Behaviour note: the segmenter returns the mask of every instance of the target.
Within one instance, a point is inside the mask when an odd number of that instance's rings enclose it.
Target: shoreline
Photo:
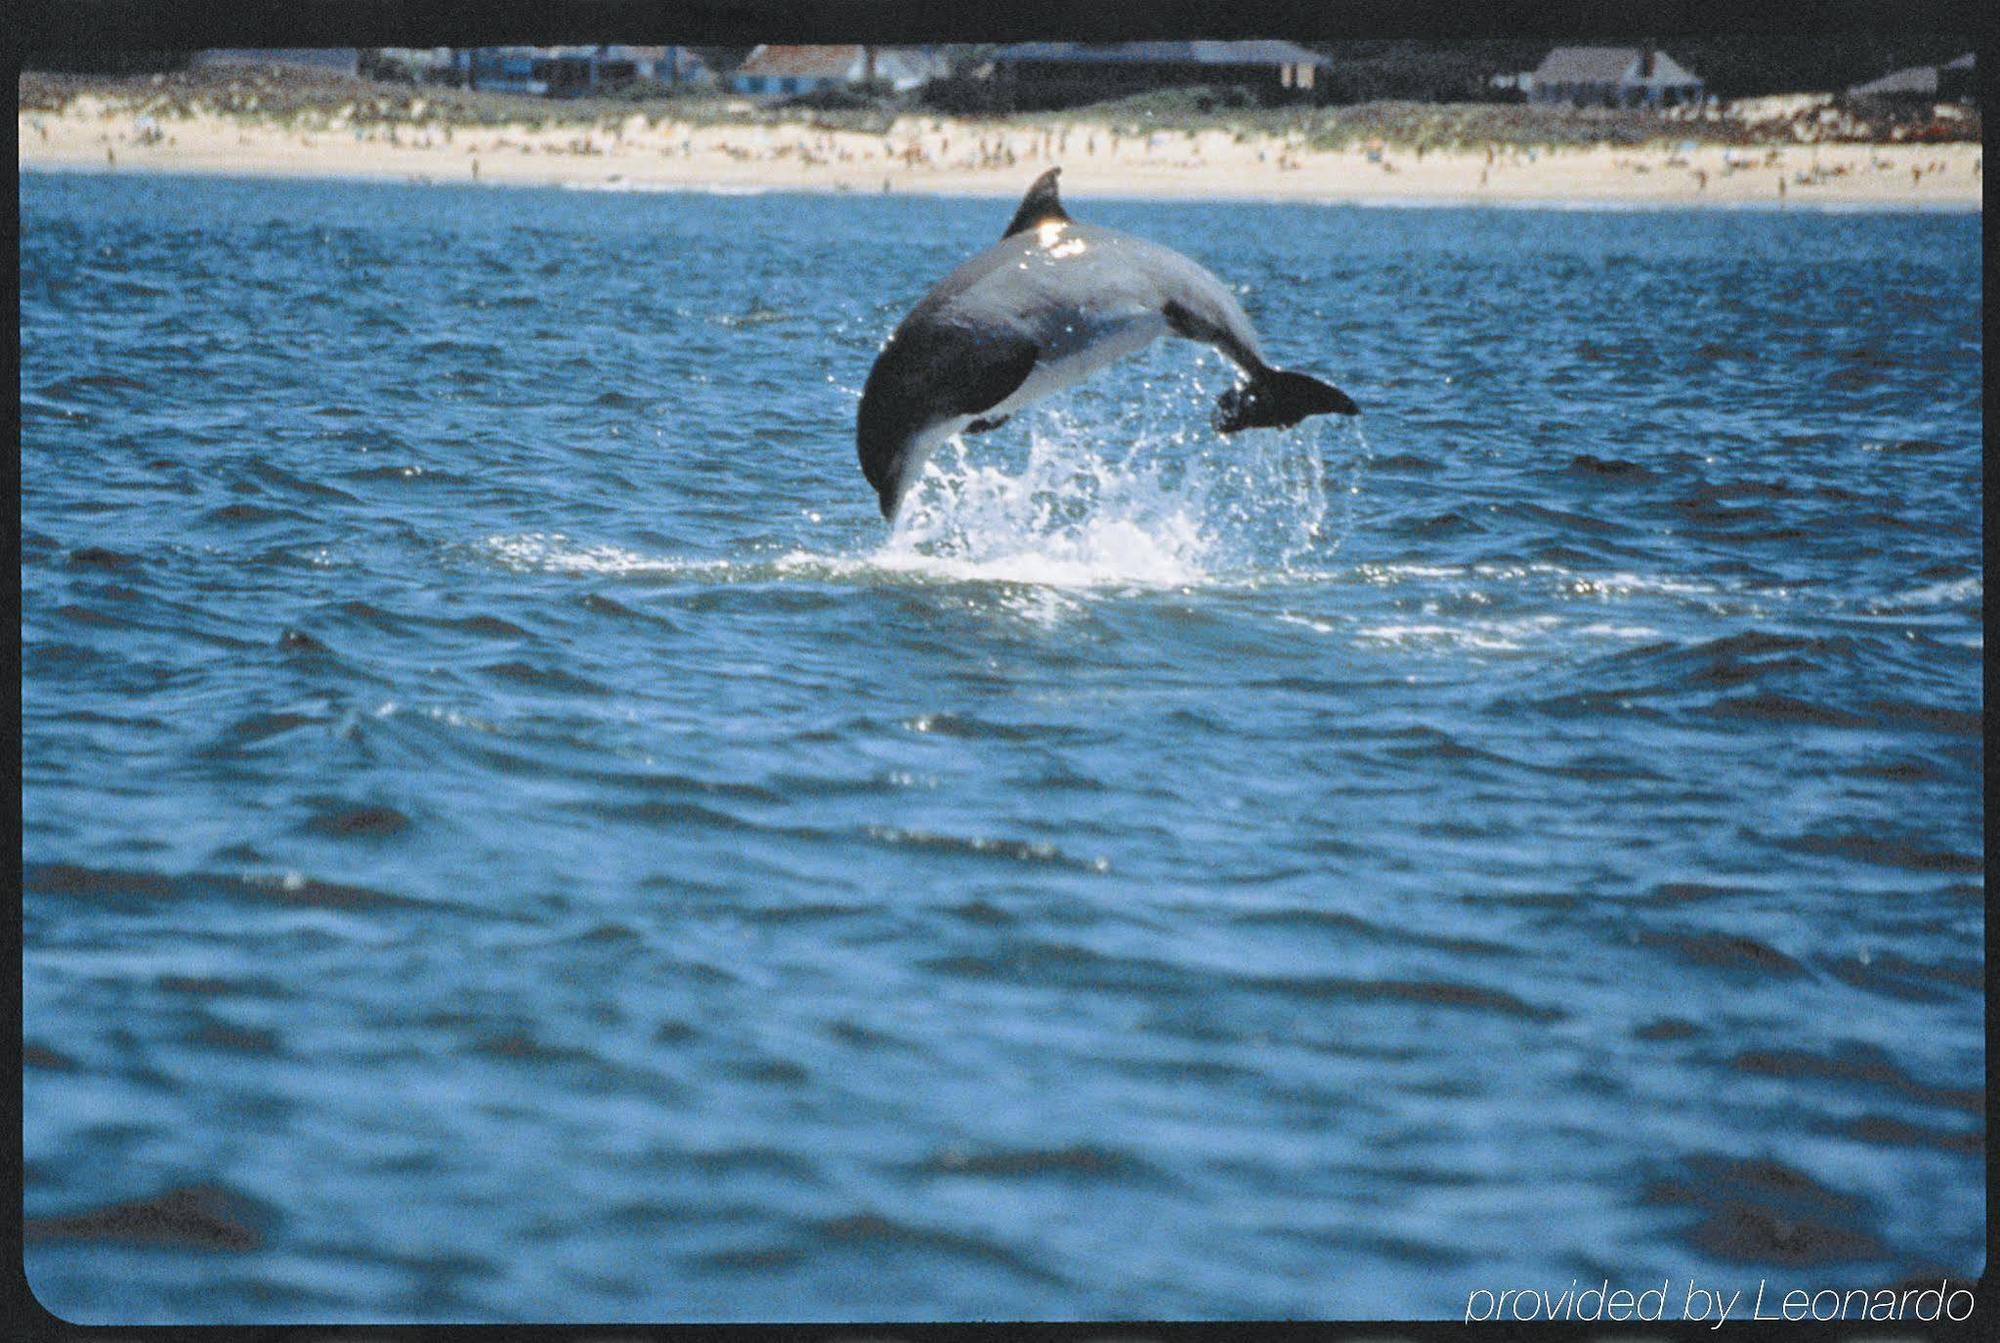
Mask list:
[[[1818,197],[1804,200],[1678,200],[1650,197],[1383,195],[1326,198],[1214,187],[1134,191],[1073,189],[1064,181],[1064,200],[1138,203],[1288,205],[1327,208],[1513,210],[1573,213],[1663,213],[1668,212],[1963,215],[1983,213],[1978,197],[1929,200]],[[107,167],[88,163],[22,164],[19,176],[173,178],[251,183],[277,181],[337,183],[372,186],[413,186],[506,191],[523,190],[564,191],[611,195],[825,196],[890,196],[985,201],[1014,199],[1025,183],[1004,187],[915,183],[898,190],[872,192],[798,182],[752,185],[691,179],[641,184],[562,179],[496,182],[332,170],[289,171],[149,165]]]
[[[828,128],[801,122],[696,124],[632,113],[610,127],[508,123],[465,127],[421,119],[355,124],[335,114],[306,127],[209,112],[162,118],[85,95],[58,112],[17,112],[18,172],[150,173],[254,179],[284,178],[640,192],[879,194],[1014,198],[1049,165],[1061,164],[1067,198],[1560,209],[1769,208],[1980,212],[1983,208],[1983,146],[1973,143],[1673,144],[1408,149],[1375,143],[1317,148],[1296,135],[1179,128],[1137,134],[1103,122],[999,125],[940,117],[899,117],[882,132]]]

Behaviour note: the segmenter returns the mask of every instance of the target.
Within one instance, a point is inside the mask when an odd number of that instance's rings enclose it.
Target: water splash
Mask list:
[[[503,564],[522,569],[727,582],[776,578],[1005,584],[1044,591],[1179,589],[1329,578],[1331,559],[1350,534],[1370,447],[1353,421],[1314,420],[1290,430],[1219,437],[1206,422],[1212,381],[1175,369],[1136,381],[1129,394],[1084,396],[1041,408],[1005,435],[946,441],[926,465],[887,539],[865,550],[828,552],[809,545],[778,555],[702,560],[640,554],[614,545],[583,545],[557,533],[487,537],[483,549]],[[1329,466],[1329,443],[1346,445]]]
[[[967,579],[1072,587],[1178,587],[1296,575],[1328,558],[1348,534],[1365,451],[1353,454],[1337,490],[1338,508],[1329,498],[1325,424],[1315,421],[1290,431],[1218,438],[1206,425],[1170,428],[1105,429],[1066,407],[1042,411],[1028,427],[1024,458],[951,439],[934,454],[908,498],[891,535],[871,558],[883,568]]]

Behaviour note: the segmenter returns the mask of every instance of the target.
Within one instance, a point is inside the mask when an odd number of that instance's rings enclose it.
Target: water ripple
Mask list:
[[[1089,200],[1089,217],[1180,248],[1237,286],[1273,359],[1341,383],[1366,414],[1222,438],[1209,417],[1237,370],[1191,343],[1164,341],[999,428],[943,447],[890,529],[854,464],[855,403],[880,340],[930,282],[998,236],[1004,204],[917,196],[590,192],[154,176],[119,172],[20,177],[23,1209],[37,1297],[67,1319],[211,1320],[1456,1318],[1474,1287],[1697,1260],[1714,1271],[1883,1283],[1921,1264],[1969,1277],[1984,1254],[1982,257],[1978,218],[1720,211],[1373,210]]]

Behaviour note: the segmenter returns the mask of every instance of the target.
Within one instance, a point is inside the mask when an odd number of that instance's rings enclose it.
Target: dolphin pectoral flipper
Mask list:
[[[1034,341],[1024,336],[1003,342],[995,341],[967,360],[968,367],[959,387],[957,414],[981,416],[1007,400],[1026,382],[1039,358],[1039,348]],[[975,432],[994,427],[1006,417],[1002,416],[971,429]]]

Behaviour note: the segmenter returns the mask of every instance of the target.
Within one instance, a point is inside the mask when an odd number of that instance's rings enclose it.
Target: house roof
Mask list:
[[[1935,95],[1938,87],[1938,69],[1932,65],[1898,69],[1869,82],[1849,87],[1848,94],[1859,96],[1906,95]]]
[[[1701,84],[1701,78],[1683,67],[1664,51],[1654,50],[1654,73],[1650,80],[1644,80],[1639,82],[1672,86]]]
[[[858,44],[820,45],[766,45],[757,46],[738,69],[740,74],[845,79],[861,59],[862,49]]]
[[[317,49],[287,48],[283,49],[209,49],[198,52],[192,63],[198,66],[267,64],[271,65],[347,69],[358,64],[359,49]]]
[[[1331,59],[1284,39],[1247,41],[1128,42],[1103,44],[1032,42],[1009,45],[994,53],[993,60],[1002,63],[1039,63],[1237,66],[1272,66],[1298,64],[1331,66]]]
[[[1654,74],[1646,80],[1638,75],[1645,50],[1637,47],[1557,47],[1550,51],[1533,73],[1535,85],[1594,84],[1647,84],[1672,86],[1698,84],[1701,80],[1662,51],[1654,49]]]

